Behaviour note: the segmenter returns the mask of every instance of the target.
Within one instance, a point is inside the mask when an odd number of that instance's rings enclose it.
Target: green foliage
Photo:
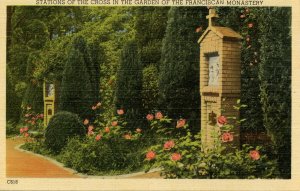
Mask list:
[[[84,135],[86,131],[80,120],[77,115],[69,112],[62,111],[55,114],[50,120],[45,133],[45,144],[46,148],[50,149],[53,153],[59,153],[63,147],[67,144],[67,139],[71,137],[73,137],[77,135],[80,136]]]
[[[149,65],[143,69],[143,85],[142,89],[143,89],[142,93],[142,97],[143,107],[146,111],[151,112],[151,110],[159,109],[157,108],[157,106],[159,95],[158,84],[158,80],[157,75],[158,77],[158,72],[157,68],[153,65]]]
[[[138,50],[141,58],[141,62],[144,67],[149,66],[147,65],[153,64],[157,67],[159,66],[159,62],[161,58],[161,52],[162,40],[164,36],[166,28],[168,17],[168,13],[169,7],[139,7],[134,9],[135,17],[134,25],[135,33],[135,38],[137,42]]]
[[[263,8],[245,8],[241,7],[231,8],[233,7],[227,8],[223,7],[218,9],[218,13],[220,17],[219,22],[222,26],[230,27],[241,34],[243,38],[242,42],[241,53],[241,101],[243,104],[247,104],[248,107],[241,110],[240,116],[246,119],[251,117],[251,120],[245,120],[242,124],[243,128],[241,128],[242,133],[247,132],[262,132],[266,130],[263,125],[262,108],[259,97],[260,87],[256,84],[259,84],[258,72],[259,66],[259,54],[260,44],[258,40],[260,37],[260,33],[258,29],[258,24],[262,21],[258,19],[259,15],[258,10]],[[254,25],[251,27],[247,26],[251,23]]]
[[[143,157],[143,149],[149,146],[149,141],[144,138],[142,129],[138,129],[134,131],[129,128],[126,128],[127,122],[124,120],[125,114],[119,112],[119,114],[106,121],[102,121],[101,119],[96,120],[93,124],[90,123],[88,128],[89,130],[85,139],[77,139],[79,138],[70,139],[67,145],[59,156],[59,160],[68,166],[85,173],[97,175],[98,174],[111,174],[128,173],[140,169],[143,165],[142,161]]]
[[[74,39],[72,48],[69,54],[67,62],[64,70],[62,82],[60,90],[59,110],[64,111],[69,111],[78,114],[80,117],[85,118],[93,114],[91,109],[90,109],[95,102],[96,92],[92,91],[95,89],[93,82],[98,80],[90,80],[96,77],[95,73],[95,69],[92,64],[88,53],[86,48],[86,44],[83,38],[79,36],[79,37]]]
[[[166,35],[163,40],[162,51],[162,60],[159,77],[159,88],[161,96],[160,100],[161,108],[165,110],[168,116],[172,118],[189,118],[193,121],[192,128],[197,131],[200,129],[198,120],[200,115],[199,111],[200,109],[199,80],[199,46],[197,43],[199,36],[195,31],[201,21],[204,22],[207,9],[203,8],[172,7],[169,11],[168,16],[168,21],[166,31]]]
[[[122,51],[120,62],[120,66],[119,70],[117,74],[116,89],[116,107],[126,110],[125,118],[128,123],[128,128],[136,128],[140,126],[142,121],[142,99],[141,95],[142,85],[142,68],[139,57],[137,52],[137,48],[136,43],[132,41],[125,45]]]
[[[276,147],[275,151],[279,158],[279,164],[281,173],[284,178],[291,178],[291,36],[290,32],[291,20],[291,8],[266,8],[260,12],[261,24],[260,22],[259,29],[261,32],[261,37],[259,41],[261,45],[260,54],[259,76],[260,82],[260,94],[262,106],[264,124]]]
[[[89,174],[105,174],[113,172],[120,172],[127,173],[131,171],[136,170],[141,167],[141,161],[142,155],[137,149],[137,145],[136,141],[130,141],[123,138],[119,138],[107,139],[104,137],[98,141],[95,140],[95,137],[88,137],[84,140],[76,138],[71,139],[66,146],[59,157],[59,160],[63,162],[67,166],[76,169],[77,171]]]
[[[19,134],[19,130],[17,126],[17,124],[12,121],[8,121],[6,124],[6,136],[10,136],[17,135]]]
[[[168,122],[172,120],[165,117],[158,121],[156,120],[151,120],[150,128],[156,127],[156,134],[162,134],[162,138],[158,144],[150,147],[147,151],[145,160],[146,164],[146,171],[154,167],[158,167],[162,168],[162,175],[166,178],[239,178],[274,178],[279,177],[277,165],[276,161],[268,159],[260,147],[254,148],[248,145],[243,145],[241,150],[233,144],[233,132],[236,127],[231,124],[224,124],[214,127],[214,131],[212,133],[214,144],[204,149],[201,144],[200,135],[192,135],[188,129],[188,125],[186,124],[182,127],[178,129],[178,121],[176,128],[169,126],[169,127],[158,125],[163,121]],[[174,136],[174,129],[182,131],[179,137],[170,137],[170,130]],[[154,152],[156,155],[149,155],[150,152]],[[243,105],[236,108],[240,109]],[[236,123],[240,124],[241,120]]]

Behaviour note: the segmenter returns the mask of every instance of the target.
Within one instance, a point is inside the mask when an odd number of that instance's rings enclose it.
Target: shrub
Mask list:
[[[96,73],[96,68],[92,62],[88,52],[85,40],[79,36],[73,40],[72,48],[71,49],[64,69],[60,92],[59,110],[72,112],[77,114],[83,118],[88,117],[92,117],[94,114],[92,110],[90,109],[96,102],[97,97],[99,89],[98,86],[98,80],[99,76]]]
[[[143,73],[142,98],[143,106],[146,111],[150,112],[151,109],[158,109],[154,107],[156,107],[158,102],[158,92],[159,94],[158,87],[158,78],[157,80],[158,71],[157,67],[153,65],[149,65],[143,69]]]
[[[70,139],[68,143],[61,153],[59,159],[67,166],[75,169],[80,172],[91,174],[98,174],[121,173],[126,173],[141,168],[143,155],[140,149],[138,149],[138,141],[134,140],[128,140],[122,137],[117,137],[111,138],[105,137],[101,137],[100,140],[96,140],[96,136],[89,136],[84,139],[74,138]]]
[[[67,139],[76,135],[84,135],[86,131],[84,127],[80,121],[78,116],[75,114],[69,112],[61,111],[63,112],[59,112],[53,116],[50,120],[45,133],[45,146],[51,150],[52,152],[56,153],[60,152],[67,142]]]
[[[119,70],[117,74],[116,89],[116,105],[117,109],[125,108],[126,112],[124,116],[128,124],[131,128],[136,128],[140,126],[142,122],[141,118],[142,108],[142,99],[141,95],[142,91],[142,67],[140,62],[140,58],[137,51],[137,47],[135,41],[129,41],[123,48],[121,53],[120,62],[120,66]]]
[[[147,149],[145,153],[146,171],[153,167],[162,167],[162,175],[166,178],[273,178],[278,177],[277,162],[269,159],[260,146],[255,148],[244,144],[240,150],[233,144],[234,138],[233,134],[235,126],[227,123],[227,120],[225,116],[220,116],[218,119],[218,127],[216,127],[212,134],[214,142],[212,146],[208,147],[203,150],[200,139],[200,135],[193,136],[190,132],[187,124],[186,124],[184,119],[178,120],[176,125],[167,126],[163,125],[163,121],[168,123],[172,120],[165,117],[163,117],[150,120],[150,127],[156,129],[157,134],[163,134],[166,136],[162,136],[161,142]],[[238,110],[245,105],[241,105],[236,107]],[[240,124],[241,120],[237,120],[235,123]]]
[[[166,29],[166,33],[162,45],[162,52],[159,77],[160,107],[164,109],[167,115],[172,118],[178,118],[182,117],[192,119],[190,124],[193,129],[198,132],[200,128],[198,118],[200,109],[199,80],[199,45],[196,43],[200,35],[194,31],[201,22],[205,22],[205,16],[207,12],[207,8],[191,7],[182,8],[184,7],[173,7],[169,9],[168,17],[168,21]]]

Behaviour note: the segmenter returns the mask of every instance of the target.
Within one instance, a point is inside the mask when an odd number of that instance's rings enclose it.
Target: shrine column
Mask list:
[[[226,27],[214,26],[214,19],[218,17],[215,9],[210,7],[209,14],[207,17],[209,21],[209,25],[198,41],[200,45],[200,84],[201,106],[201,135],[203,149],[213,146],[214,138],[211,132],[220,130],[216,125],[216,118],[221,115],[227,116],[238,117],[240,113],[232,108],[236,103],[237,99],[240,99],[241,83],[241,64],[240,60],[241,54],[241,36],[230,28]],[[239,143],[239,129],[237,128],[235,132],[234,142],[238,145]]]

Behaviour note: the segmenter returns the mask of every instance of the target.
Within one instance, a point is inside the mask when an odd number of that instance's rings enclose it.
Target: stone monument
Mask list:
[[[57,90],[57,83],[49,82],[45,80],[44,81],[43,88],[44,106],[44,126],[47,126],[51,117],[52,117],[57,109],[57,95],[58,97]]]
[[[219,17],[218,16],[215,9],[211,7],[209,9],[209,15],[206,17],[209,21],[209,25],[198,41],[200,45],[200,84],[201,106],[201,136],[203,148],[210,148],[213,144],[213,137],[212,132],[217,129],[216,120],[219,115],[238,117],[240,113],[232,108],[240,97],[241,85],[241,41],[242,37],[238,33],[227,27],[215,26],[214,19]],[[234,143],[238,145],[239,143],[239,129],[237,128],[235,132]]]

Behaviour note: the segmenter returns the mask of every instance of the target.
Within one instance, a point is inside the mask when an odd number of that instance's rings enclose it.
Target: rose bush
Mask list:
[[[188,129],[188,125],[183,119],[179,119],[176,124],[171,125],[173,121],[160,113],[161,117],[149,120],[151,129],[155,129],[157,134],[163,134],[161,137],[161,141],[147,149],[145,156],[146,172],[152,168],[157,167],[161,168],[161,175],[165,178],[274,178],[278,177],[277,162],[269,159],[265,153],[263,148],[258,146],[255,148],[249,145],[242,145],[241,149],[237,148],[233,143],[234,137],[235,124],[239,125],[242,120],[238,120],[233,117],[219,116],[216,120],[217,122],[215,127],[212,132],[214,139],[213,146],[203,149],[201,145],[200,135],[192,135]],[[239,100],[234,108],[239,109],[245,106],[239,105]],[[179,130],[183,132],[178,132]]]

